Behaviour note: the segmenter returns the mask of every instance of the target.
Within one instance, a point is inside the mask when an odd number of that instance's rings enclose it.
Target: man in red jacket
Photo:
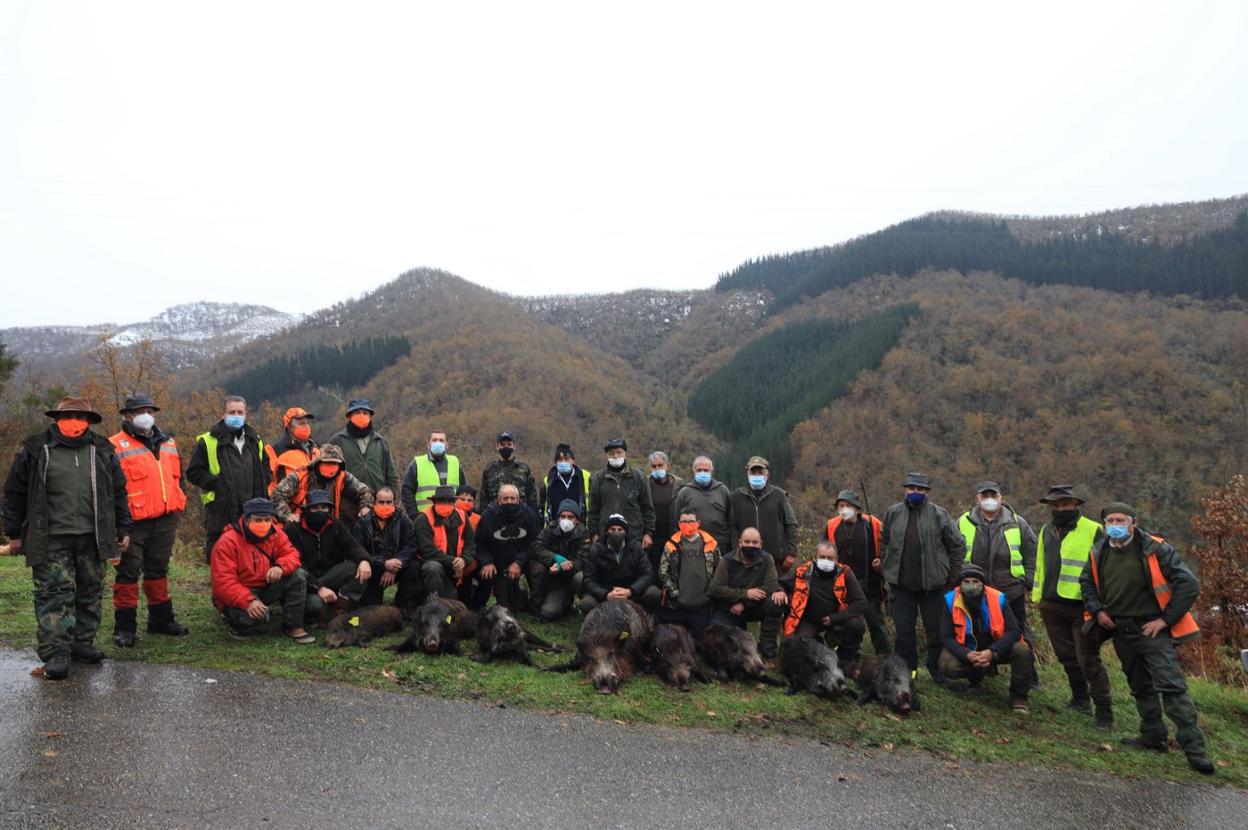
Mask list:
[[[275,524],[273,503],[267,498],[254,498],[244,503],[242,517],[227,527],[213,547],[211,576],[213,599],[230,636],[236,639],[245,639],[253,627],[269,619],[269,607],[280,600],[283,610],[283,631],[300,644],[314,643],[316,638],[304,629],[307,576],[300,566],[300,556],[281,528]]]

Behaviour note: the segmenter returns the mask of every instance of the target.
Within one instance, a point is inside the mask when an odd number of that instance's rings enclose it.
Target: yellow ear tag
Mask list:
[[[628,631],[621,631],[618,638],[621,641],[628,639],[630,635]]]
[[[452,624],[453,620],[453,616],[448,614],[445,621],[448,625]]]
[[[354,616],[348,620],[348,624],[354,627],[358,627],[360,623],[359,616]]]

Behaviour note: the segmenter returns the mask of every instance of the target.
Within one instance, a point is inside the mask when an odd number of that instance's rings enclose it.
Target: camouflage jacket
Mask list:
[[[538,490],[531,469],[525,462],[513,458],[509,461],[495,460],[485,467],[476,501],[476,512],[481,513],[489,505],[495,502],[502,485],[511,484],[518,488],[521,501],[526,504],[535,512],[539,511]]]

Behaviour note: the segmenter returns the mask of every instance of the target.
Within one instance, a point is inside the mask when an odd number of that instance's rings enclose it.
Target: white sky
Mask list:
[[[486,286],[524,294],[702,286],[749,257],[833,243],[936,208],[1050,215],[1248,192],[1248,3],[852,3],[473,3],[59,2],[0,0],[0,325],[139,321],[175,303],[204,299],[259,302],[305,312],[372,288],[415,266],[438,266]]]

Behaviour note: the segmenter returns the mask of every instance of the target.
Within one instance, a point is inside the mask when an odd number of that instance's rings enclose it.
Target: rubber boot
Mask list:
[[[137,642],[136,632],[137,628],[137,608],[114,608],[114,629],[113,640],[117,646],[131,648],[135,646]]]
[[[175,621],[171,600],[148,606],[148,632],[171,636],[185,636],[189,634],[189,630]]]
[[[1094,728],[1107,731],[1112,729],[1114,723],[1114,719],[1111,701],[1107,700],[1103,701],[1095,701]]]

